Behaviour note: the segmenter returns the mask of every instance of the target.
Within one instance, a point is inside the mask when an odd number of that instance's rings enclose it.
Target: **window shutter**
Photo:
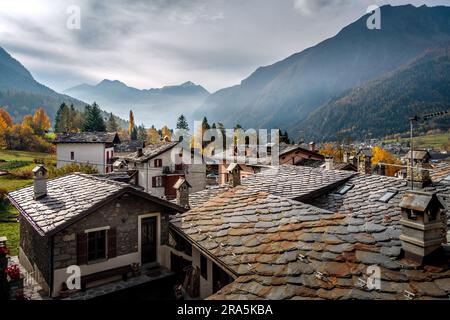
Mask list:
[[[108,260],[117,256],[117,229],[115,228],[111,228],[107,231],[108,239]]]
[[[156,177],[152,177],[152,187],[156,187]]]
[[[166,176],[162,176],[161,179],[161,186],[164,187],[166,186]]]
[[[78,233],[77,236],[77,263],[78,265],[82,265],[87,264],[87,234],[85,233]]]

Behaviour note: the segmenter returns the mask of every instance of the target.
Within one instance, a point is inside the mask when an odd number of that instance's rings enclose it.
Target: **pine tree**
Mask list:
[[[135,126],[131,129],[130,138],[132,141],[136,141],[137,139],[137,137],[138,135],[136,126]]]
[[[141,141],[147,141],[147,132],[144,125],[140,125],[137,129],[137,139]]]
[[[108,120],[106,124],[106,128],[108,132],[117,132],[119,128],[119,127],[113,114],[111,112],[108,119]]]
[[[62,103],[56,113],[55,120],[54,131],[57,133],[64,133],[68,131],[69,129],[68,123],[70,114],[70,110],[69,109],[65,103]]]
[[[95,103],[91,106],[87,105],[85,109],[85,119],[83,125],[83,131],[88,132],[106,132],[106,128],[100,109],[96,103]]]
[[[176,128],[179,129],[189,130],[189,127],[186,119],[184,115],[182,113],[178,119]]]

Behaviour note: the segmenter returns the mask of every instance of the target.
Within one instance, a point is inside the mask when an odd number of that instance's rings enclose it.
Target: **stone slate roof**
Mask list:
[[[163,143],[150,145],[146,146],[143,150],[143,156],[139,157],[138,158],[137,152],[135,152],[124,157],[127,161],[144,162],[148,161],[171,149],[176,146],[180,142],[165,142]]]
[[[432,168],[429,170],[430,174],[430,176],[433,182],[441,182],[446,181],[445,179],[450,176],[450,162],[446,161],[440,161],[442,162],[434,163],[432,164]],[[450,184],[450,181],[446,182]]]
[[[310,150],[309,150],[308,146],[303,144],[302,145],[296,144],[292,144],[280,143],[279,146],[279,155],[281,156],[290,152],[298,150],[302,150],[302,151],[307,153],[314,154],[323,158],[325,158],[318,153]]]
[[[124,192],[138,192],[138,191],[128,184],[79,173],[76,173],[47,181],[47,196],[37,200],[33,199],[34,193],[33,186],[20,189],[9,193],[8,197],[13,204],[41,235],[45,235],[50,234],[62,228],[65,224],[78,217],[86,213],[97,205],[108,199]],[[144,197],[150,198],[156,202],[164,204],[174,208],[179,208],[176,205],[142,192],[138,193]],[[178,210],[182,212],[186,210]]]
[[[450,290],[450,273],[448,257],[421,267],[403,259],[401,255],[399,202],[407,188],[406,182],[400,179],[373,175],[355,175],[347,183],[355,186],[342,196],[331,192],[307,204],[263,191],[256,191],[244,185],[223,192],[184,214],[176,216],[172,223],[179,230],[185,234],[202,250],[206,250],[235,275],[236,280],[214,295],[210,299],[412,299],[449,298]],[[381,290],[369,290],[366,285],[368,266],[379,265],[381,272]],[[386,203],[378,201],[385,192],[394,189],[399,192]],[[440,185],[440,191],[447,190]]]
[[[80,133],[66,133],[58,134],[54,142],[55,143],[112,143],[120,143],[120,140],[116,132],[111,133],[105,132],[82,132]]]
[[[136,152],[138,148],[144,148],[145,144],[145,142],[144,141],[136,140],[134,141],[126,141],[122,142],[119,144],[115,145],[115,152],[118,153],[127,153]]]
[[[262,191],[292,199],[301,198],[319,192],[324,189],[335,184],[340,185],[355,174],[347,171],[328,171],[316,168],[286,165],[280,166],[273,166],[256,174],[246,177],[241,180],[241,184],[250,188],[255,191]],[[197,192],[189,195],[191,208],[201,205],[217,195],[229,189],[229,185],[222,185]]]
[[[413,159],[421,160],[430,159],[431,157],[431,156],[427,150],[413,150]],[[410,159],[411,157],[411,151],[408,151],[404,157],[402,158],[406,159]]]

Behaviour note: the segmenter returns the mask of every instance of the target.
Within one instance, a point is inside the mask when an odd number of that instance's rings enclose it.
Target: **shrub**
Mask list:
[[[7,197],[7,190],[5,189],[0,188],[0,207],[4,205],[5,205]]]
[[[67,165],[60,168],[50,167],[49,170],[49,177],[52,178],[58,177],[72,173],[77,172],[79,172],[89,174],[95,174],[99,172],[96,168],[89,165],[69,164],[71,165]]]
[[[33,174],[31,170],[27,169],[18,169],[11,172],[10,171],[10,176],[17,179],[31,179],[33,178]]]

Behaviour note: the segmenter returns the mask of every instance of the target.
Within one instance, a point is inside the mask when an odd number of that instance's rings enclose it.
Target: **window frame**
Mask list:
[[[342,186],[337,190],[336,190],[335,194],[341,195],[345,195],[346,194],[356,186],[353,184],[349,184],[347,183]]]
[[[102,227],[98,228],[86,230],[85,229],[86,239],[86,256],[87,264],[92,264],[100,262],[105,261],[108,259],[108,232],[110,228],[111,227]],[[99,257],[97,251],[96,253],[96,257],[91,259],[90,254],[90,250],[89,245],[90,241],[89,236],[93,234],[97,234],[100,233],[104,233],[104,252],[103,256]],[[98,237],[95,241],[99,241]]]
[[[75,160],[75,152],[74,151],[70,151],[70,160],[73,161]]]
[[[163,164],[162,159],[154,159],[154,166],[155,168],[159,168],[163,167]]]
[[[383,195],[376,201],[384,203],[389,203],[390,200],[398,194],[398,190],[388,190],[383,193]],[[386,199],[383,199],[384,198]]]

